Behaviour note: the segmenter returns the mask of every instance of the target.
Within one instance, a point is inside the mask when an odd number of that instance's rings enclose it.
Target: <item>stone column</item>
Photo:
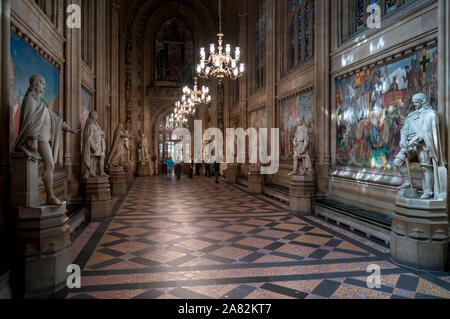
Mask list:
[[[2,235],[6,233],[7,227],[7,215],[9,203],[10,179],[9,151],[10,109],[10,99],[9,88],[10,74],[9,74],[10,60],[10,0],[2,0],[0,3],[1,20],[0,21],[0,52],[2,61],[1,65],[0,86],[0,126],[1,134],[4,138],[0,139],[0,269],[6,268],[10,268],[10,258],[8,249]],[[11,291],[9,285],[10,271],[4,272],[0,271],[0,299],[7,299],[11,297]]]
[[[64,119],[67,124],[73,128],[80,128],[80,112],[79,108],[81,104],[80,90],[81,86],[81,34],[80,29],[69,29],[64,21],[65,48],[64,79]],[[79,181],[80,167],[80,142],[79,137],[64,132],[64,168],[67,173],[69,200],[81,201],[82,197],[79,193],[80,179]],[[65,0],[64,8],[71,4],[76,4],[81,5],[81,0]]]
[[[119,0],[111,0],[111,28],[110,26],[111,33],[111,68],[110,72],[111,80],[111,117],[110,132],[107,133],[110,137],[108,145],[112,143],[112,138],[114,134],[114,130],[118,125],[120,120],[119,107],[119,94],[120,86],[119,75],[120,69],[119,64],[120,58],[119,60],[120,43],[119,39],[120,11]]]
[[[419,269],[441,271],[447,270],[448,239],[449,239],[447,208],[447,200],[424,200],[404,197],[405,192],[401,191],[397,197],[396,204],[391,231],[390,248],[390,252],[394,261],[400,264]]]
[[[315,177],[308,175],[303,176],[293,175],[291,178],[289,189],[289,206],[292,213],[304,216],[313,215],[313,200],[315,193]]]
[[[317,145],[314,145],[315,151],[314,157],[315,161],[315,168],[317,175],[318,196],[325,196],[328,190],[328,183],[329,169],[331,164],[330,147],[330,127],[332,119],[330,115],[330,82],[329,71],[330,61],[329,57],[330,45],[330,1],[316,1],[316,27],[315,69],[316,74],[315,81],[315,124],[314,133],[317,137]]]
[[[450,34],[450,4],[448,0],[438,0],[438,15],[439,19],[438,32],[438,40],[439,72],[438,77],[439,97],[439,103],[440,125],[441,142],[447,156],[446,160],[448,161],[450,157],[450,139],[448,136],[448,127],[450,124],[450,40],[449,42]],[[450,185],[450,174],[448,174],[448,178],[447,185]]]

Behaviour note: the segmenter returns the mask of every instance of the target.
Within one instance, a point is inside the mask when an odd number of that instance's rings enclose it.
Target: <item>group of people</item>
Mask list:
[[[175,163],[171,157],[165,158],[160,163],[161,167],[161,171],[164,176],[172,176],[172,172],[174,171],[178,181],[181,179],[182,167],[182,163]],[[220,183],[218,179],[220,175],[220,163],[214,162],[213,164],[205,163],[205,176],[207,177],[216,176],[216,183]],[[194,160],[191,160],[191,163],[189,163],[189,172],[188,177],[192,179],[194,175],[194,168],[195,170],[195,175],[200,177],[201,173],[202,163],[194,163]]]

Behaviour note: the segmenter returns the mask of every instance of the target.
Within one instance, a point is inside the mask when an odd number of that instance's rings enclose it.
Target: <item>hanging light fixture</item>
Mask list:
[[[190,115],[194,115],[196,110],[195,111],[195,106],[193,102],[190,97],[183,101],[184,102],[177,101],[175,104],[174,113],[179,115],[185,116]]]
[[[215,45],[210,43],[210,54],[208,58],[206,58],[205,48],[200,48],[200,63],[197,67],[197,72],[200,77],[205,78],[210,78],[215,77],[221,82],[226,76],[234,80],[242,76],[245,70],[245,66],[244,63],[240,63],[240,48],[236,46],[235,53],[235,58],[233,59],[231,55],[231,45],[226,44],[224,53],[223,42],[224,35],[222,32],[222,0],[219,0],[219,33],[217,34],[218,38],[218,51],[216,54]]]
[[[211,102],[211,97],[209,94],[209,88],[203,85],[201,90],[198,89],[198,78],[194,76],[194,84],[193,89],[191,89],[187,86],[183,88],[183,95],[181,99],[182,102],[188,102],[186,103],[192,102],[195,106],[199,104],[207,104]]]

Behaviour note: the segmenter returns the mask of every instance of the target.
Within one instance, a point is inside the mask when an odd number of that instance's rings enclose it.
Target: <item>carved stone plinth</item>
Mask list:
[[[289,206],[292,213],[300,215],[305,216],[313,214],[313,199],[315,195],[315,177],[308,175],[302,176],[294,175],[291,176],[291,180],[289,188]]]
[[[448,228],[449,230],[448,217],[446,212],[447,200],[425,200],[402,197],[403,192],[400,192],[397,198],[395,211],[391,230],[390,251],[393,260],[399,264],[408,266],[419,269],[430,270],[443,271],[447,269],[448,241],[449,237]]]
[[[150,162],[138,162],[137,165],[137,175],[140,176],[148,176],[152,175],[151,164]]]
[[[130,164],[124,164],[123,167],[124,173],[125,171],[126,178],[126,182],[127,184],[132,183],[133,179],[133,166]]]
[[[90,221],[96,221],[101,220],[108,217],[112,215],[112,205],[111,192],[109,180],[108,176],[103,177],[91,177],[84,181],[83,185],[85,196],[86,203],[88,204],[90,215]]]
[[[18,244],[16,252],[16,257],[15,278],[19,284],[20,293],[26,297],[33,297],[56,292],[65,286],[68,274],[66,271],[67,266],[72,263],[72,249],[70,237],[70,230],[66,213],[66,203],[60,206],[45,206],[30,208],[19,208],[16,229]]]
[[[249,172],[248,179],[248,191],[251,193],[262,194],[264,191],[264,176],[260,174],[259,170],[252,170]]]
[[[38,176],[39,166],[39,162],[26,159],[24,155],[20,153],[12,153],[13,160],[12,163],[13,167],[12,167],[11,192],[10,197],[12,206],[17,207],[32,207],[40,205],[39,187]]]
[[[227,165],[226,176],[226,181],[233,183],[237,183],[238,182],[238,178],[239,168],[238,164],[229,164]]]
[[[110,180],[111,190],[112,196],[118,196],[122,195],[126,193],[126,176],[124,171],[122,167],[118,166],[119,167],[113,167],[109,169]]]

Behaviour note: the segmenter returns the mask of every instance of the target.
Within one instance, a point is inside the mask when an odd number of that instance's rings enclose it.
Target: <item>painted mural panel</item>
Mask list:
[[[171,18],[162,25],[157,33],[155,44],[155,56],[156,66],[155,70],[157,85],[175,85],[180,82],[187,83],[193,82],[193,64],[194,66],[193,36],[191,32],[183,22],[177,18]]]
[[[10,83],[11,104],[10,139],[11,148],[18,133],[20,121],[21,104],[29,86],[29,78],[35,74],[43,76],[46,81],[46,89],[42,96],[52,110],[59,114],[59,72],[57,68],[45,59],[34,49],[15,34],[11,32],[11,58]]]
[[[80,118],[80,123],[82,128],[84,128],[86,122],[89,116],[89,111],[94,110],[93,108],[92,101],[93,103],[92,95],[87,91],[83,88],[81,88],[81,97]]]
[[[293,153],[292,146],[292,142],[295,134],[296,126],[300,119],[303,119],[310,130],[312,132],[312,114],[314,99],[314,91],[310,91],[296,96],[281,102],[280,107],[280,159],[285,160],[292,159]],[[313,137],[311,133],[311,141]],[[311,144],[314,144],[313,140]]]
[[[249,127],[256,128],[256,129],[263,128],[267,128],[267,114],[266,109],[264,106],[263,108],[253,111],[249,113]]]
[[[391,63],[378,65],[349,77],[337,81],[336,88],[336,118],[337,124],[336,159],[337,165],[351,166],[365,168],[392,169],[395,158],[399,151],[400,132],[405,119],[409,113],[413,111],[412,96],[417,93],[422,92],[427,96],[433,108],[437,111],[438,95],[438,56],[436,47],[431,47],[411,54]]]

